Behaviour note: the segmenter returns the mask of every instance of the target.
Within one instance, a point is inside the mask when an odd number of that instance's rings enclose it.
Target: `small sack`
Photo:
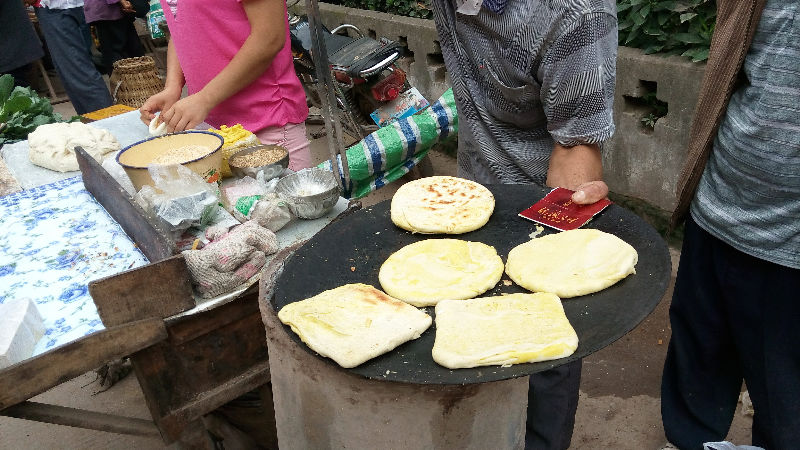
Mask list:
[[[158,75],[154,59],[148,56],[117,60],[113,65],[113,70],[110,78],[110,82],[113,92],[113,100],[115,104],[122,104],[137,109],[141,107],[148,98],[164,89],[164,83]]]

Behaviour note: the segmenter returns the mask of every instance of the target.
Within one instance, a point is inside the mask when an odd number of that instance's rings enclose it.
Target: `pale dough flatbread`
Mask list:
[[[394,224],[401,228],[412,232],[432,234],[440,233],[447,234],[460,234],[475,230],[486,224],[494,210],[495,202],[493,195],[487,188],[475,182],[461,178],[446,176],[432,176],[409,182],[400,187],[393,197],[391,204],[391,218]]]
[[[638,260],[638,254],[632,246],[614,235],[593,229],[575,229],[537,238],[513,248],[509,253],[505,271],[515,283],[533,292],[552,292],[562,298],[567,298],[590,294],[604,289],[635,272],[635,265]]]
[[[441,300],[448,299],[458,300],[472,298],[481,294],[495,286],[503,275],[503,262],[494,248],[483,243],[452,239],[426,239],[406,246],[389,256],[380,268],[379,278],[382,288],[390,295],[418,307],[434,305]]]
[[[560,300],[555,294],[547,293],[516,294],[459,301],[441,301],[436,306],[436,334],[432,354],[434,361],[443,366],[452,369],[494,365],[506,365],[557,359],[569,356],[578,348],[578,337],[567,318]]]
[[[288,304],[279,311],[278,318],[287,325],[313,350],[323,356],[331,358],[342,367],[351,368],[387,352],[408,341],[418,338],[432,323],[431,317],[420,310],[389,296],[372,286],[361,284],[348,284],[321,293],[308,299]]]

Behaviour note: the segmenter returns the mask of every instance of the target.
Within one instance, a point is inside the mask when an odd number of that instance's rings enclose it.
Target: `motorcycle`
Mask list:
[[[365,35],[354,25],[344,24],[329,30],[323,26],[323,34],[331,70],[337,105],[341,112],[343,130],[355,138],[361,139],[395,119],[409,115],[428,106],[428,102],[407,81],[406,73],[394,63],[403,55],[404,46],[387,38],[373,39]],[[311,106],[322,107],[313,57],[310,25],[307,16],[294,15],[289,8],[289,29],[295,70],[306,92],[307,98]],[[355,38],[341,33],[350,30],[360,37]],[[294,6],[296,1],[288,6]]]

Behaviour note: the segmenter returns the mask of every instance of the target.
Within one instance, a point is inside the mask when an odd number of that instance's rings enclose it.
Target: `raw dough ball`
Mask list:
[[[75,171],[79,170],[74,148],[79,145],[96,160],[100,161],[105,154],[119,150],[121,146],[110,132],[81,123],[57,123],[41,125],[33,132],[29,134],[28,140],[30,149],[29,156],[32,163],[45,168],[61,172]]]

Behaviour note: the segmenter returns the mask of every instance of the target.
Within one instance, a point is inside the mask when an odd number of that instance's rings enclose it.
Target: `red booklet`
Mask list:
[[[572,202],[571,197],[574,191],[563,188],[555,188],[542,199],[529,208],[519,213],[520,217],[563,231],[576,229],[584,225],[596,215],[613,202],[606,199],[587,205],[579,205]]]

